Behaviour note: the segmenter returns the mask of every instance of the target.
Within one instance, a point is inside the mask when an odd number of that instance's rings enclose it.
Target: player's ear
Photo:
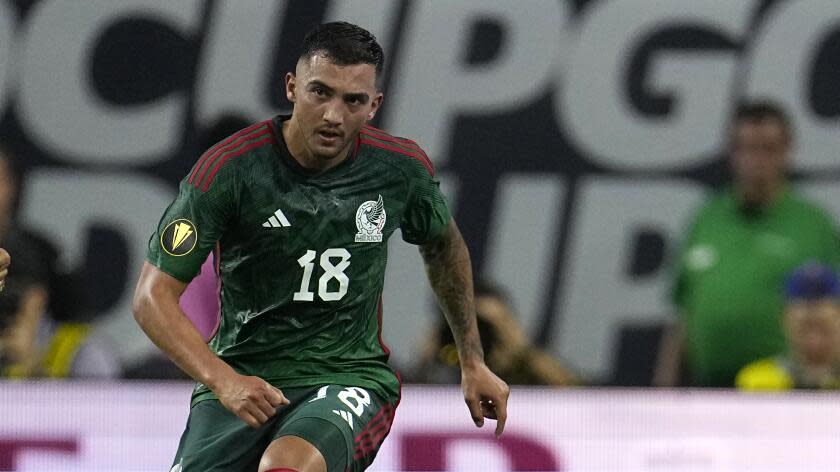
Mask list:
[[[294,73],[288,72],[285,77],[285,83],[286,97],[290,102],[295,103],[296,101],[296,77]]]
[[[371,102],[371,109],[367,117],[368,121],[372,120],[375,116],[384,98],[382,92],[378,92],[374,97]]]

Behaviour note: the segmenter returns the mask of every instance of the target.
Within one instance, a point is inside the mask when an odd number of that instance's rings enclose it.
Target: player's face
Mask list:
[[[784,178],[789,148],[788,139],[781,123],[775,119],[765,119],[761,120],[745,120],[737,123],[733,129],[731,147],[731,166],[736,183],[744,186],[773,184]]]
[[[792,303],[787,310],[786,331],[792,347],[798,357],[809,363],[826,365],[840,361],[840,305],[833,300],[827,299],[814,301]]]
[[[377,90],[375,66],[369,64],[337,65],[322,55],[313,55],[307,60],[299,61],[295,74],[287,74],[286,81],[287,98],[294,103],[293,120],[297,135],[292,138],[303,146],[306,156],[321,160],[328,160],[344,155],[364,124],[373,118],[382,101],[382,93]]]

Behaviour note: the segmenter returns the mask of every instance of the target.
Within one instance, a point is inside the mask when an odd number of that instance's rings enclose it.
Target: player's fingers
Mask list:
[[[495,434],[497,438],[501,436],[504,430],[507,416],[507,395],[498,400],[495,405],[495,411],[497,418],[497,422],[496,427]]]
[[[247,410],[250,415],[258,422],[258,426],[266,423],[271,415],[267,414],[263,409],[263,405],[257,404],[252,404]],[[261,403],[260,401],[256,403]],[[270,413],[273,414],[273,411]]]
[[[271,403],[272,406],[276,406],[287,405],[291,402],[283,395],[282,391],[273,386],[269,385],[269,390],[266,396],[267,400]]]
[[[497,415],[495,409],[495,403],[491,400],[486,401],[482,400],[480,404],[482,411],[482,415],[486,418],[493,419],[497,419]]]
[[[484,417],[483,417],[479,400],[474,398],[464,398],[467,405],[473,420],[477,427],[482,427],[484,423]]]
[[[236,414],[241,419],[252,428],[257,429],[262,425],[247,411],[242,411]]]
[[[265,415],[265,420],[260,421],[264,423],[269,418],[273,416],[276,412],[276,408],[265,398],[261,398],[254,403],[255,407],[261,414]]]
[[[10,256],[8,252],[1,248],[0,249],[0,268],[5,268],[9,266],[10,262]]]

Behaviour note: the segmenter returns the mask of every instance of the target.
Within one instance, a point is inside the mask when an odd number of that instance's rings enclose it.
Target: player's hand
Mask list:
[[[0,247],[0,291],[2,291],[4,287],[5,283],[5,279],[8,273],[8,268],[10,264],[10,256],[7,251]]]
[[[510,391],[508,385],[493,373],[483,362],[462,365],[462,388],[466,404],[477,427],[482,427],[484,423],[484,417],[497,420],[495,433],[496,437],[500,437],[504,430],[507,416],[507,404]]]
[[[235,414],[251,427],[256,429],[267,422],[276,412],[278,406],[289,404],[289,400],[283,395],[281,391],[259,377],[234,374],[219,385],[215,392],[223,406]]]

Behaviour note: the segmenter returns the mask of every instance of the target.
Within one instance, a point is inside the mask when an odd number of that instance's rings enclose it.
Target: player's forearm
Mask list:
[[[457,346],[462,367],[478,362],[483,362],[483,353],[478,332],[473,297],[473,284],[471,263],[468,249],[454,221],[450,221],[449,225],[442,236],[420,248],[421,254],[424,260],[427,274],[432,288],[448,322]]]
[[[213,389],[225,376],[234,373],[233,369],[216,356],[207,346],[199,333],[180,308],[177,295],[153,288],[141,290],[139,286],[134,302],[134,311],[135,319],[146,334],[171,360],[195,380],[204,384]]]

